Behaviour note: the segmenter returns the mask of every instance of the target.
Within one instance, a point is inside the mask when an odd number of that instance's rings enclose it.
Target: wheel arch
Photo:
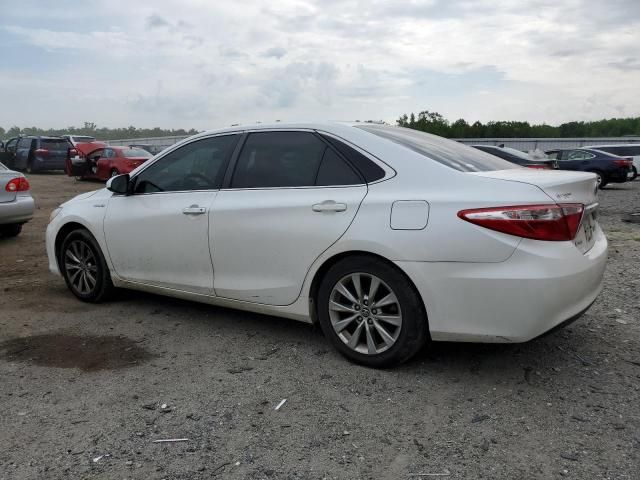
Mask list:
[[[419,300],[425,320],[427,323],[427,334],[430,340],[430,331],[427,310],[423,298],[411,277],[401,268],[393,262],[381,255],[366,251],[360,250],[352,250],[338,253],[326,259],[315,272],[309,290],[309,315],[313,324],[318,324],[317,305],[317,297],[320,285],[322,280],[330,268],[344,259],[356,256],[367,257],[386,264],[400,273],[405,277],[412,287]]]
[[[58,231],[55,238],[54,248],[55,250],[55,255],[58,267],[60,270],[60,257],[62,244],[67,235],[72,231],[81,229],[86,231],[90,234],[95,238],[93,234],[87,226],[75,221],[70,221],[62,226]]]

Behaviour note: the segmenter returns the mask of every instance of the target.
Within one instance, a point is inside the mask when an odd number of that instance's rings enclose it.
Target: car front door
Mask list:
[[[236,160],[232,175],[228,178],[213,205],[210,224],[215,295],[226,298],[272,305],[287,305],[293,303],[299,296],[304,279],[312,263],[347,230],[367,192],[367,185],[357,172],[331,147],[313,131],[269,131],[249,133]]]
[[[114,195],[108,202],[104,223],[104,230],[108,253],[117,275],[128,281],[154,286],[208,295],[213,294],[213,272],[209,246],[209,210],[216,196],[231,153],[240,135],[222,135],[195,140],[176,149],[163,156],[138,173],[131,181],[132,187],[130,195]]]

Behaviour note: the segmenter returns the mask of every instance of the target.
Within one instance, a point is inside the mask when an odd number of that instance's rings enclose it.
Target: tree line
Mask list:
[[[553,126],[545,124],[532,124],[520,121],[491,121],[484,123],[477,121],[471,124],[461,118],[451,123],[439,113],[426,110],[417,114],[401,115],[396,122],[398,125],[450,138],[513,138],[517,137],[530,138],[548,137],[553,138],[580,137],[616,137],[628,135],[640,135],[640,117],[606,119],[595,121],[577,121],[564,123],[557,126]]]
[[[111,140],[135,138],[160,137],[167,136],[185,136],[195,134],[199,132],[193,128],[188,130],[182,129],[140,128],[132,126],[121,128],[110,128],[102,127],[98,128],[96,124],[92,122],[85,122],[83,127],[69,127],[61,129],[44,129],[36,127],[29,127],[23,128],[14,126],[6,130],[0,126],[0,139],[6,139],[22,135],[32,135],[57,136],[65,134],[76,135],[85,135],[94,137],[101,140]]]
[[[396,120],[397,125],[430,133],[449,138],[513,138],[517,137],[528,138],[544,137],[555,138],[578,137],[616,137],[628,135],[640,135],[640,117],[606,119],[595,121],[570,122],[555,126],[518,121],[491,121],[484,123],[477,121],[471,124],[462,119],[451,122],[439,113],[426,110],[418,113],[404,114]],[[139,128],[132,126],[121,128],[98,127],[94,122],[85,122],[83,127],[69,127],[62,129],[45,129],[34,127],[23,128],[14,126],[6,130],[0,126],[0,139],[6,139],[21,135],[41,135],[56,136],[64,134],[79,135],[89,135],[101,140],[171,136],[183,136],[197,134],[197,130],[149,128]]]

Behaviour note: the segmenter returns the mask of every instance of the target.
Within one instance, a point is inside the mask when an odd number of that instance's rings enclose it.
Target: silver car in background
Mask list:
[[[22,225],[32,219],[35,207],[33,198],[30,193],[30,186],[28,181],[22,173],[11,170],[0,162],[0,236],[5,237],[13,237],[18,235],[22,229]]]

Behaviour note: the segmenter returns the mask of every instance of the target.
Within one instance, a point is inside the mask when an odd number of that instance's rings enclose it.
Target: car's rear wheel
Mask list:
[[[592,173],[596,174],[597,186],[601,189],[605,187],[608,183],[603,173],[597,170],[591,170],[591,174]]]
[[[68,287],[76,297],[83,301],[97,303],[106,300],[112,293],[114,289],[106,262],[99,246],[93,236],[87,230],[79,229],[71,232],[65,237],[60,248],[59,259],[60,269]]]
[[[0,228],[0,235],[6,237],[15,237],[19,235],[21,233],[22,229],[22,224],[12,224],[8,225],[1,225]]]
[[[637,170],[635,166],[632,166],[632,169],[633,175],[631,179],[631,180],[635,180],[637,178],[638,174]]]
[[[326,337],[343,355],[357,363],[373,367],[386,367],[400,364],[415,355],[428,339],[428,326],[421,299],[406,276],[396,268],[380,260],[365,256],[355,256],[341,261],[331,267],[322,279],[318,292],[316,304],[319,322]]]

